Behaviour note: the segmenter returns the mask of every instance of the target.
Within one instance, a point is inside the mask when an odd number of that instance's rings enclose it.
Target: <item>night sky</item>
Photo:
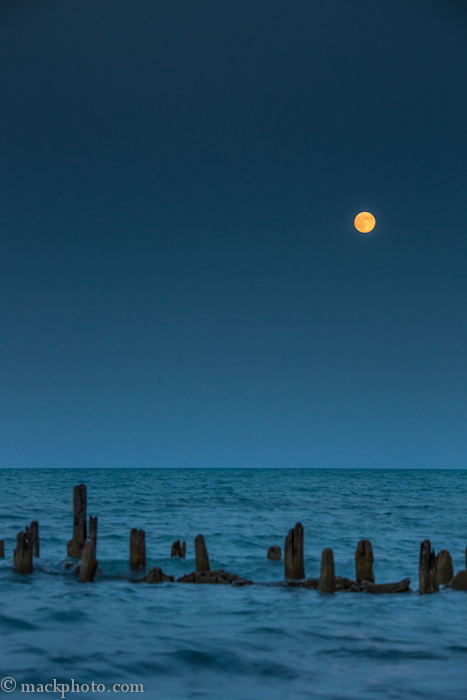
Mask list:
[[[0,467],[332,467],[465,468],[467,451],[467,8],[464,0],[2,0],[0,7]],[[368,236],[357,233],[352,222],[362,209],[374,213],[378,225]]]

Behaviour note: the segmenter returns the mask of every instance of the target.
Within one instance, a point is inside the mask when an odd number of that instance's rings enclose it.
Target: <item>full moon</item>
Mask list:
[[[376,219],[371,213],[367,212],[361,212],[355,217],[354,222],[355,228],[361,233],[368,233],[372,231],[375,227],[376,223]]]

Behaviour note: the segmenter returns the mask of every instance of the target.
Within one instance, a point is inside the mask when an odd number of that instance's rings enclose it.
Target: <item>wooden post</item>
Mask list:
[[[40,544],[39,543],[39,528],[38,521],[32,521],[29,528],[32,543],[33,557],[39,557]]]
[[[420,595],[433,593],[439,591],[438,577],[437,572],[437,563],[434,550],[431,550],[431,545],[430,540],[427,539],[421,543],[419,563],[419,591]]]
[[[146,565],[145,531],[132,528],[130,534],[130,567],[134,570],[145,567]]]
[[[172,545],[171,550],[171,558],[176,557],[185,558],[186,552],[186,543],[184,540],[182,544],[180,544],[180,540],[176,540]]]
[[[363,581],[367,581],[371,583],[375,582],[373,571],[373,565],[374,559],[371,542],[368,540],[360,540],[358,543],[355,555],[356,577],[357,584],[359,584]]]
[[[33,572],[33,553],[32,542],[29,529],[28,531],[18,533],[17,538],[16,548],[14,551],[14,565],[19,574],[29,574]]]
[[[5,556],[4,544],[4,540],[0,540],[0,558],[4,558]]]
[[[98,521],[98,517],[90,515],[89,520],[88,538],[92,541],[94,545],[94,551],[96,554],[97,548],[97,535]]]
[[[441,585],[446,585],[453,579],[454,575],[453,565],[451,556],[448,550],[441,550],[437,557],[437,563],[438,583]]]
[[[86,539],[83,548],[81,561],[79,569],[79,582],[93,582],[98,565],[95,554],[94,544],[91,539]]]
[[[282,558],[281,548],[278,546],[273,546],[275,545],[268,547],[267,555],[267,559],[270,560],[280,561]]]
[[[331,593],[335,592],[335,573],[333,551],[331,548],[327,548],[322,551],[321,566],[319,584],[319,588],[322,592]]]
[[[301,523],[297,523],[295,527],[290,530],[285,540],[284,555],[284,563],[285,579],[301,579],[305,578],[303,550],[304,533]]]
[[[195,550],[196,572],[210,572],[210,564],[207,549],[203,534],[198,534],[195,539]]]
[[[82,552],[86,536],[86,486],[82,484],[74,487],[73,492],[73,537],[67,544],[67,555],[70,557],[81,557]]]

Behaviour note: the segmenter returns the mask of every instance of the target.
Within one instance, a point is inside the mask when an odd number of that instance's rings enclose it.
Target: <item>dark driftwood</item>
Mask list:
[[[302,523],[297,523],[295,527],[289,531],[285,541],[284,554],[284,567],[285,579],[297,580],[305,578],[303,550],[304,533]]]

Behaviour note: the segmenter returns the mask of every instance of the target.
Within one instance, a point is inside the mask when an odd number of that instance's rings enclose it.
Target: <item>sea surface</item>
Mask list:
[[[0,674],[15,680],[17,689],[1,694],[7,697],[93,698],[135,696],[130,687],[142,684],[145,697],[157,700],[393,700],[464,700],[467,696],[467,593],[447,589],[432,595],[418,595],[418,559],[421,540],[429,538],[436,551],[446,547],[452,554],[455,571],[465,568],[467,537],[467,470],[302,470],[158,469],[0,470],[0,537],[5,540],[5,559],[0,561]],[[283,563],[265,559],[269,545],[283,545],[286,534],[298,521],[304,525],[306,577],[318,577],[322,549],[333,547],[337,574],[354,578],[354,556],[358,539],[369,538],[374,548],[376,582],[393,582],[410,576],[412,593],[393,595],[374,595],[344,592],[333,594],[283,586]],[[256,584],[243,587],[170,583],[147,585],[128,569],[129,535],[132,526],[145,529],[148,562],[177,577],[194,570],[194,536],[204,533],[212,568],[220,568],[252,579]],[[66,567],[66,543],[72,536],[72,487],[80,482],[87,485],[88,514],[98,515],[98,572],[94,583],[80,584],[75,573]],[[32,576],[20,576],[12,568],[12,556],[17,533],[33,520],[39,520],[41,549]],[[186,560],[170,559],[171,543],[177,539],[187,540]],[[21,684],[34,684],[34,696],[21,691]],[[54,692],[53,682],[70,685]],[[9,691],[14,681],[7,681],[3,688]]]

